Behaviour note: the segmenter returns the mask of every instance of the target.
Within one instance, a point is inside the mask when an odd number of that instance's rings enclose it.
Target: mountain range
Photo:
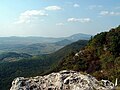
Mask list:
[[[91,35],[84,34],[78,33],[80,34],[76,34],[68,37],[57,38],[41,37],[0,37],[0,53],[9,52],[24,53],[30,54],[33,55],[48,54],[52,53],[56,51],[69,44],[78,40],[86,40],[90,39]]]
[[[36,37],[32,36],[28,37],[19,37],[15,36],[9,37],[0,37],[0,44],[23,44],[28,45],[38,43],[52,43],[60,41],[65,39],[69,40],[73,42],[79,40],[89,40],[92,35],[85,34],[79,33],[77,34],[75,34],[68,37],[62,37],[58,38],[48,37]]]

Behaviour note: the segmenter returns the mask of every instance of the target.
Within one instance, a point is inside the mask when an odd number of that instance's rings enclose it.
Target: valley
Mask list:
[[[12,80],[17,77],[23,76],[26,77],[34,76],[39,75],[43,75],[49,73],[56,65],[59,61],[70,53],[72,52],[76,52],[81,48],[85,46],[87,44],[88,40],[80,40],[72,43],[68,45],[66,44],[70,43],[69,40],[62,40],[64,41],[55,42],[56,46],[62,45],[63,48],[62,48],[57,51],[51,50],[55,52],[49,54],[45,53],[46,54],[36,54],[34,50],[39,50],[37,51],[44,49],[45,45],[41,46],[41,48],[37,49],[26,50],[26,47],[25,49],[26,51],[30,51],[34,53],[33,54],[29,53],[27,55],[27,52],[23,53],[17,52],[5,52],[0,54],[0,83],[0,87],[2,90],[6,90],[6,89],[10,88]],[[37,45],[39,47],[40,44],[32,44],[32,46],[34,49]],[[11,49],[10,46],[8,46],[8,49]],[[55,48],[54,46],[53,48]],[[65,45],[67,46],[64,46]],[[13,48],[14,50],[14,47]]]

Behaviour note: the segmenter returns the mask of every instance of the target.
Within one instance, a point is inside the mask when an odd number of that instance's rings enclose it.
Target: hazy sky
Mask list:
[[[119,25],[120,23],[120,0],[0,0],[0,36],[39,36],[58,37],[67,36],[78,33],[92,34],[96,34],[96,33],[108,30],[112,27],[115,27]]]

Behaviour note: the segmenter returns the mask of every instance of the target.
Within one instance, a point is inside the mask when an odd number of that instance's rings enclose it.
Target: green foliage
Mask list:
[[[116,27],[118,28],[112,29],[108,32],[103,32],[92,37],[91,38],[88,43],[87,46],[80,50],[79,56],[71,55],[68,56],[61,60],[62,61],[58,63],[58,66],[56,70],[69,69],[80,71],[83,71],[91,74],[97,78],[98,79],[107,79],[113,81],[114,83],[116,78],[118,78],[120,81],[120,26]],[[119,83],[120,85],[120,82]]]
[[[21,53],[11,52],[6,52],[8,53],[4,53],[0,54],[0,63],[1,61],[4,62],[5,61],[10,62],[15,61],[26,58],[31,58],[33,56],[25,53]]]
[[[10,88],[11,84],[11,82],[14,78],[22,76],[27,77],[39,75],[43,73],[45,69],[46,70],[48,69],[51,62],[43,59],[40,58],[42,57],[37,57],[36,59],[35,57],[30,59],[25,59],[13,62],[1,62],[0,65],[0,86],[1,90],[8,90],[6,89]]]

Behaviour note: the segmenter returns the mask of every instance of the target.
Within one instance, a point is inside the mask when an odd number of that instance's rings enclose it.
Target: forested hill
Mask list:
[[[86,72],[91,74],[99,79],[106,79],[110,80],[114,82],[117,77],[120,85],[120,26],[119,26],[116,28],[111,29],[109,32],[103,32],[99,34],[96,35],[89,40],[88,45],[83,48],[85,49],[82,49],[77,53],[76,54],[74,53],[69,54],[67,57],[60,61],[57,67],[55,67],[53,71],[57,71],[65,69],[69,69],[74,70]]]

